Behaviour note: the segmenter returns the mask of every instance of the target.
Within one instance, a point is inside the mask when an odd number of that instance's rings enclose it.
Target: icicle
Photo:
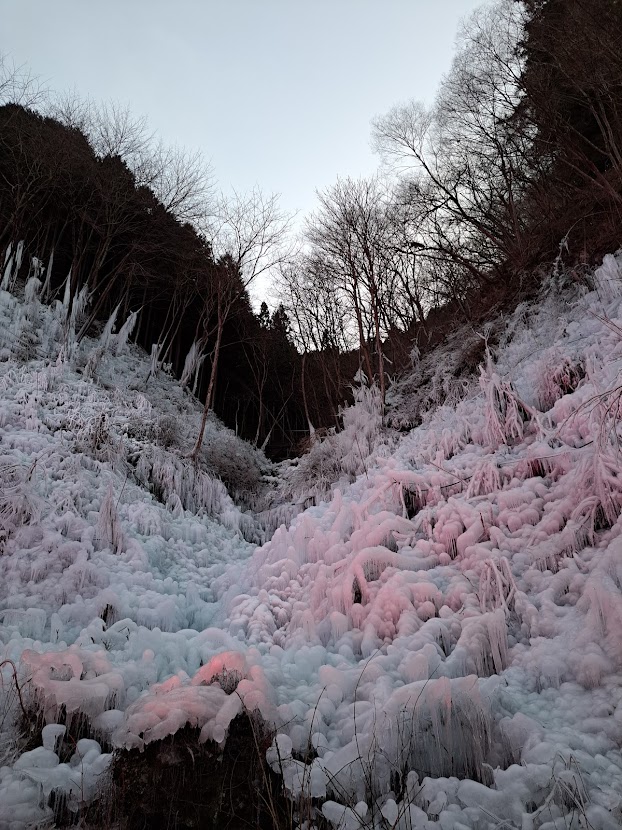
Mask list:
[[[50,290],[51,283],[51,279],[54,257],[54,250],[52,250],[48,264],[45,279],[41,293],[42,300],[45,302],[48,299]]]
[[[25,288],[25,299],[26,303],[34,303],[39,297],[42,284],[36,275],[32,275],[27,282]]]
[[[74,326],[78,316],[83,313],[90,299],[90,293],[89,295],[88,285],[85,284],[80,291],[74,301],[71,319]]]
[[[191,346],[186,356],[183,370],[180,382],[182,387],[184,387],[188,385],[197,365],[199,358],[199,347],[197,341],[194,341]]]
[[[10,282],[13,262],[13,256],[10,252],[11,250],[11,246],[10,244],[5,255],[5,260],[6,264],[4,270],[2,281],[0,284],[0,288],[5,291],[9,289]]]
[[[16,252],[15,261],[15,269],[13,275],[13,281],[16,278],[18,273],[21,266],[23,255],[24,242],[22,239],[18,244]]]
[[[150,354],[151,362],[149,376],[150,377],[157,374],[159,366],[160,344],[154,343],[151,348],[151,356]]]
[[[261,452],[265,452],[270,439],[272,435],[272,429],[270,429],[260,447]]]
[[[31,259],[31,263],[29,271],[29,278],[34,277],[39,278],[43,270],[43,264],[41,260],[37,257],[32,256]]]
[[[58,355],[57,364],[59,365],[66,360],[71,359],[74,345],[75,345],[76,325],[78,318],[83,312],[89,302],[90,296],[86,283],[75,298],[71,308],[71,312],[68,314],[70,295],[71,269],[65,283],[64,296],[61,308],[65,313],[65,317],[63,325],[64,331],[64,340]]]
[[[72,270],[70,267],[64,286],[64,292],[62,304],[63,309],[67,312],[69,308],[70,301],[71,297],[71,286]]]
[[[128,339],[131,335],[137,322],[139,312],[137,310],[136,312],[132,312],[124,323],[116,336],[113,349],[113,353],[117,355],[123,350],[127,343]]]
[[[6,258],[7,256],[5,253],[5,258],[6,264],[3,277],[0,286],[1,290],[11,290],[20,268],[22,261],[24,243],[22,239],[18,244],[15,252],[10,255],[7,262]],[[7,254],[11,247],[10,245]]]
[[[112,481],[109,485],[107,493],[100,508],[97,528],[100,539],[110,544],[115,553],[119,553],[123,548],[125,543],[124,536],[116,506],[113,488]]]
[[[109,318],[99,339],[99,345],[105,350],[111,338],[116,323],[116,319],[120,306],[120,302],[114,309]]]

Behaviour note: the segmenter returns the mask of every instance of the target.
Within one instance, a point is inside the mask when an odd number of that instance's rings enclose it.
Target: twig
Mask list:
[[[13,679],[22,713],[25,719],[29,719],[29,716],[25,706],[17,676],[17,669],[15,663],[9,659],[4,659],[0,664],[0,670],[6,665],[8,665],[12,668]]]

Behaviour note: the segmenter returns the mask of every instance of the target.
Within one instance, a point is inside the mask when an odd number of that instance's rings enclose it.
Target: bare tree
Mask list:
[[[310,434],[314,433],[315,410],[312,418],[310,397],[317,399],[317,390],[308,384],[308,368],[311,361],[319,367],[324,395],[330,409],[330,417],[337,424],[338,413],[337,406],[343,387],[341,355],[356,343],[356,332],[351,330],[350,316],[345,302],[345,295],[334,287],[323,271],[321,262],[309,256],[300,254],[295,260],[288,262],[278,271],[277,286],[279,296],[292,325],[291,334],[296,347],[301,355],[301,390],[304,410]]]
[[[137,187],[148,187],[164,207],[181,221],[192,223],[198,230],[206,231],[208,219],[213,212],[214,191],[213,170],[200,151],[194,151],[155,140],[146,117],[133,115],[129,107],[114,101],[98,104],[87,98],[81,98],[75,90],[70,90],[55,97],[48,105],[48,113],[65,125],[79,130],[87,136],[94,151],[100,158],[119,156],[133,174]]]
[[[128,106],[113,100],[98,103],[89,98],[82,98],[75,88],[55,95],[49,102],[45,112],[68,127],[79,130],[87,137],[94,152],[99,157],[119,156],[133,172],[139,168],[145,156],[149,154],[153,139],[153,133],[149,130],[147,117],[143,116],[135,116]]]
[[[390,271],[387,258],[391,231],[384,188],[378,178],[353,180],[349,179],[340,180],[333,186],[318,194],[320,209],[308,220],[306,233],[312,254],[324,276],[346,299],[355,323],[362,364],[370,383],[377,379],[384,402],[386,382],[382,344],[383,334],[383,300]],[[377,360],[372,360],[372,350]],[[372,362],[376,362],[376,370],[372,366]]]
[[[204,284],[198,288],[203,306],[198,339],[202,351],[211,343],[210,357],[211,366],[200,429],[191,457],[196,461],[199,457],[209,412],[212,407],[224,329],[235,307],[250,286],[262,274],[284,262],[291,252],[286,243],[291,218],[279,209],[277,195],[266,196],[256,188],[247,195],[235,193],[230,197],[221,196],[218,203],[213,247],[218,258],[216,267],[205,274]]]
[[[400,188],[395,188],[387,205],[389,228],[389,238],[387,248],[387,275],[382,301],[385,324],[388,328],[396,327],[408,332],[416,321],[425,331],[426,313],[436,300],[433,282],[430,279],[430,271],[426,257],[422,252],[424,247],[421,241],[420,219],[419,212],[410,199],[404,199]]]
[[[35,108],[43,103],[48,93],[46,88],[39,77],[33,74],[31,70],[25,65],[17,65],[4,55],[0,54],[0,105],[13,104],[31,109]]]
[[[92,127],[93,113],[93,103],[91,99],[82,97],[75,87],[54,95],[48,102],[44,113],[67,127],[82,132],[85,136],[89,135]]]
[[[457,55],[432,108],[415,102],[393,108],[388,114],[374,123],[374,143],[385,163],[408,183],[402,192],[416,206],[419,242],[433,260],[439,256],[453,263],[458,278],[457,291],[465,282],[487,283],[500,277],[508,260],[515,258],[525,249],[526,224],[521,205],[527,185],[533,174],[530,163],[531,135],[514,127],[510,118],[520,99],[519,83],[521,62],[517,46],[522,28],[520,5],[509,0],[478,11],[465,28]]]
[[[134,170],[138,185],[148,186],[164,207],[181,221],[190,223],[201,230],[208,230],[207,224],[213,211],[214,193],[214,181],[213,170],[200,151],[190,151],[175,145],[166,145],[161,141],[141,153]]]
[[[154,136],[149,130],[147,116],[135,116],[127,105],[123,105],[115,101],[109,101],[99,104],[91,104],[91,125],[89,136],[94,150],[100,157],[111,156],[120,156],[132,171],[139,164],[144,153],[148,152]]]

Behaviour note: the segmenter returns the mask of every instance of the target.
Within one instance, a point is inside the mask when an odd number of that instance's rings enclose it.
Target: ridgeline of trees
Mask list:
[[[339,424],[339,410],[353,377],[378,385],[383,400],[390,378],[407,366],[413,346],[425,351],[443,335],[438,309],[443,308],[446,326],[459,315],[472,320],[495,303],[513,303],[552,270],[571,279],[582,279],[583,268],[620,246],[622,222],[622,0],[500,0],[477,11],[462,30],[455,59],[431,107],[415,102],[398,105],[373,123],[373,141],[382,163],[377,177],[343,181],[318,194],[318,208],[308,219],[296,254],[288,241],[288,221],[274,199],[257,191],[228,199],[215,196],[211,172],[199,156],[157,143],[142,120],[115,105],[99,106],[70,96],[50,102],[31,77],[5,66],[0,80],[0,254],[24,242],[23,277],[39,257],[48,297],[69,280],[71,303],[86,285],[93,299],[79,336],[85,335],[120,304],[119,319],[140,309],[136,340],[152,354],[155,365],[167,365],[216,412],[242,435],[278,455],[291,452],[302,433]],[[272,315],[266,306],[254,314],[247,288],[266,271],[277,272],[282,303]]]
[[[421,351],[432,346],[459,317],[475,320],[495,305],[509,305],[536,291],[553,272],[564,279],[584,279],[586,268],[622,244],[622,0],[500,0],[480,8],[462,28],[455,59],[431,107],[414,101],[396,106],[373,123],[372,140],[382,162],[378,176],[368,180],[342,180],[318,195],[319,209],[307,220],[305,253],[282,274],[284,303],[295,318],[299,350],[322,361],[327,378],[339,378],[333,354],[355,347],[364,373],[383,390],[388,376],[404,367],[413,344]]]
[[[282,309],[258,316],[252,311],[246,288],[266,266],[278,261],[286,220],[279,212],[274,198],[256,192],[224,201],[212,198],[209,171],[201,170],[198,158],[156,147],[154,152],[140,122],[132,122],[127,112],[113,107],[93,113],[74,105],[47,115],[15,102],[0,107],[0,252],[15,251],[22,242],[22,279],[38,269],[46,300],[63,293],[68,280],[70,308],[85,287],[92,298],[78,336],[92,335],[117,306],[119,323],[134,311],[139,311],[136,341],[152,354],[154,366],[169,366],[196,393],[243,436],[263,443],[268,436],[276,453],[288,452],[297,426],[304,427],[293,393],[296,376],[296,351],[288,336],[288,321]],[[210,209],[210,220],[217,225],[221,252],[217,254],[198,224]]]

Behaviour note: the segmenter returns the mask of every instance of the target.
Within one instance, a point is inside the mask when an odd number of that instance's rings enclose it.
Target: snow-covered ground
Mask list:
[[[42,306],[29,282],[26,302],[1,292],[0,449],[0,660],[4,660],[0,717],[0,827],[23,828],[50,819],[47,797],[53,789],[64,790],[75,804],[91,798],[112,760],[99,746],[142,747],[190,723],[201,729],[201,738],[224,742],[229,722],[243,709],[258,710],[279,732],[267,756],[294,797],[313,798],[333,828],[491,829],[622,827],[622,456],[620,452],[622,383],[622,260],[609,257],[594,276],[595,291],[552,291],[534,306],[519,308],[504,327],[504,339],[458,402],[428,411],[422,425],[400,439],[382,432],[369,393],[346,415],[344,433],[330,439],[330,455],[360,475],[276,530],[267,543],[255,546],[270,523],[240,510],[214,475],[196,472],[184,456],[200,413],[188,394],[162,372],[148,379],[150,362],[105,329],[98,342],[73,343],[66,305]],[[47,716],[41,746],[18,755],[15,719],[19,713],[13,666],[27,706],[36,700]],[[266,464],[213,420],[206,443],[214,458],[239,454],[230,477],[242,479],[245,466]],[[73,758],[62,764],[55,751],[62,728],[55,723],[83,713],[93,737],[78,742]],[[305,460],[286,471],[283,491],[319,493],[317,464]],[[408,394],[395,390],[399,407],[407,406]],[[329,455],[315,448],[315,463]]]

